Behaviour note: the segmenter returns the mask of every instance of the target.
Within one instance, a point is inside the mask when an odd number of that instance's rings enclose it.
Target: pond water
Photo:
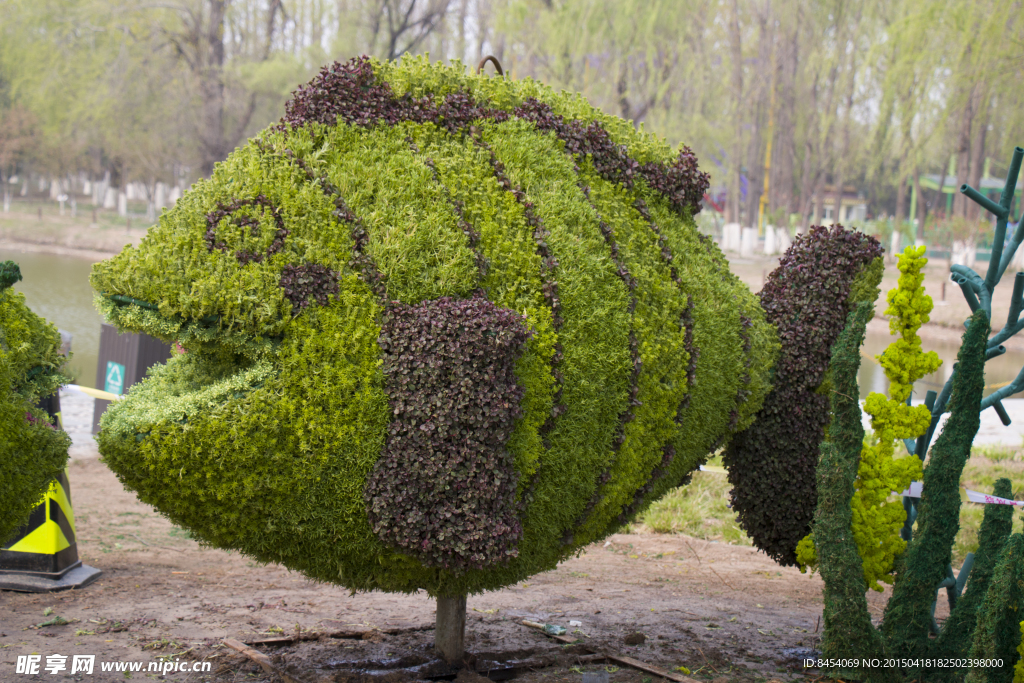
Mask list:
[[[73,333],[73,356],[70,367],[79,384],[94,386],[101,319],[93,304],[93,291],[88,282],[92,261],[78,257],[6,250],[0,249],[0,260],[12,259],[20,264],[24,279],[14,287],[24,293],[31,308],[64,330]],[[866,397],[871,390],[886,393],[888,382],[881,367],[874,359],[894,338],[887,335],[869,332],[862,350],[863,359],[859,377],[861,397]],[[937,372],[924,378],[915,385],[915,399],[923,400],[927,390],[941,391],[955,361],[958,345],[950,343],[936,343],[925,340],[924,350],[935,350],[944,362]],[[1024,364],[1024,352],[1009,352],[987,363],[986,394],[1014,379]]]
[[[19,264],[24,279],[15,285],[15,289],[23,293],[30,308],[62,330],[72,333],[72,358],[69,364],[70,373],[80,385],[94,387],[98,354],[101,318],[93,303],[93,292],[88,280],[93,261],[78,257],[0,249],[0,261],[12,260]]]
[[[858,377],[861,398],[865,398],[871,392],[887,393],[888,380],[874,356],[881,354],[896,337],[880,333],[868,332],[862,350],[861,368]],[[943,362],[937,371],[919,380],[914,387],[913,401],[924,400],[928,390],[941,393],[942,388],[951,375],[959,348],[959,344],[932,341],[925,338],[922,345],[924,351],[935,351]],[[989,394],[1015,379],[1024,364],[1024,352],[1009,351],[1005,354],[991,360],[986,364],[986,383],[984,394]]]

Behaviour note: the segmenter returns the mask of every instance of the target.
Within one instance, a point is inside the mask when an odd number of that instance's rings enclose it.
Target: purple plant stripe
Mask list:
[[[363,489],[367,514],[374,533],[389,545],[418,558],[423,564],[459,572],[503,564],[518,554],[517,545],[523,534],[515,499],[519,477],[506,444],[518,419],[523,391],[514,373],[515,363],[530,335],[520,314],[494,305],[479,291],[470,299],[458,300],[446,297],[412,306],[393,301],[384,316],[380,340],[386,389],[393,415],[384,449]]]
[[[751,354],[751,344],[749,330],[752,326],[752,321],[741,311],[740,322],[741,320],[740,336],[743,343],[742,349],[744,354],[744,365],[745,371],[741,378],[735,401],[735,405],[730,414],[730,420],[728,428],[731,433],[738,425],[740,408],[750,396],[749,386],[751,379],[750,369],[753,362]]]
[[[688,354],[687,377],[687,393],[683,398],[677,411],[676,420],[677,425],[681,425],[683,421],[683,412],[689,406],[696,381],[696,369],[700,352],[693,342],[695,323],[693,317],[694,304],[692,295],[687,294],[687,305],[682,314],[680,323],[684,330],[684,347]]]
[[[217,239],[216,230],[225,218],[230,218],[230,224],[242,230],[248,229],[251,236],[259,237],[259,220],[253,216],[235,215],[241,208],[249,206],[261,207],[265,211],[272,214],[277,230],[273,241],[265,254],[246,250],[235,251],[236,258],[242,266],[250,262],[261,263],[263,259],[281,251],[284,245],[284,240],[290,233],[285,227],[280,209],[274,206],[263,193],[254,198],[248,199],[237,198],[228,204],[218,203],[215,209],[206,215],[207,229],[204,237],[209,251],[217,250],[227,251],[227,244]]]
[[[452,133],[465,131],[476,120],[503,121],[509,119],[509,112],[486,105],[480,105],[466,92],[449,93],[439,104],[430,96],[421,98],[395,97],[390,85],[377,79],[368,56],[350,59],[345,65],[337,62],[322,68],[319,74],[306,85],[300,87],[286,104],[280,128],[298,127],[312,121],[332,127],[340,118],[352,125],[370,126],[382,121],[388,126],[404,121],[434,122]],[[518,117],[532,122],[541,130],[553,130],[573,155],[589,155],[601,177],[629,188],[633,186],[636,178],[644,178],[651,189],[663,195],[675,210],[691,216],[700,211],[701,202],[710,182],[709,174],[699,171],[696,157],[688,147],[683,147],[675,161],[639,163],[630,157],[625,146],[615,144],[601,124],[595,121],[585,124],[556,115],[549,105],[530,97],[512,112]]]
[[[466,219],[464,213],[464,203],[454,198],[448,187],[443,184],[435,163],[431,157],[425,157],[422,162],[431,170],[434,180],[443,190],[447,201],[458,217],[459,228],[466,236],[469,246],[474,252],[480,279],[486,278],[489,268],[489,264],[480,247],[480,233]],[[410,147],[417,155],[421,154],[421,150],[411,137],[406,139]]]
[[[563,545],[571,545],[574,539],[573,529],[581,528],[604,497],[603,490],[610,478],[611,472],[625,439],[625,428],[635,417],[634,409],[643,404],[638,400],[639,390],[639,378],[642,368],[642,360],[639,353],[639,344],[633,329],[635,310],[637,303],[635,292],[637,283],[628,270],[622,259],[613,228],[601,219],[600,213],[590,198],[590,188],[578,181],[578,185],[594,212],[598,215],[600,231],[609,248],[617,275],[622,281],[630,296],[629,312],[630,316],[629,342],[631,363],[629,403],[619,416],[611,459],[597,480],[594,493],[577,519],[566,532],[562,539]],[[575,171],[578,177],[580,172],[579,166],[574,164]]]
[[[682,147],[676,160],[668,164],[656,162],[641,164],[630,157],[626,146],[615,144],[605,129],[595,120],[586,125],[577,120],[568,120],[554,113],[549,105],[534,98],[530,98],[514,110],[516,116],[534,123],[539,129],[553,131],[565,144],[566,151],[574,155],[589,157],[602,178],[632,189],[636,178],[643,177],[652,189],[666,198],[675,210],[692,216],[701,210],[701,202],[710,182],[709,175],[698,170],[697,158],[688,147]]]
[[[546,240],[550,233],[533,210],[533,203],[528,201],[525,192],[518,186],[514,186],[505,171],[504,166],[497,158],[493,150],[477,133],[471,136],[478,146],[487,151],[493,172],[501,187],[510,192],[523,209],[527,225],[531,227],[537,253],[541,258],[542,291],[545,301],[552,310],[553,324],[556,332],[561,329],[563,323],[556,271],[559,264],[557,258],[551,253]],[[559,369],[564,356],[561,342],[556,342],[551,362],[552,374],[556,381],[552,411],[539,430],[545,448],[550,450],[551,446],[547,436],[552,430],[556,421],[568,409],[561,402],[564,384],[564,375]],[[535,474],[529,485],[537,479]]]

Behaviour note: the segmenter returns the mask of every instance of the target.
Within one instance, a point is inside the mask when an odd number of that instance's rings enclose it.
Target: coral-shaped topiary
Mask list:
[[[858,619],[854,616],[867,614],[867,603],[862,580],[863,566],[857,545],[849,532],[853,519],[849,503],[853,496],[859,456],[865,438],[858,401],[857,373],[860,366],[860,350],[867,324],[873,313],[873,304],[862,301],[848,317],[846,326],[832,348],[830,399],[833,416],[827,439],[821,443],[821,459],[816,474],[820,495],[813,522],[820,539],[818,549],[824,559],[821,569],[825,582],[823,618],[825,628],[821,648],[822,657],[835,663],[826,665],[825,671],[834,678],[860,678],[855,675],[856,660],[840,658],[849,642],[856,643],[864,659],[881,658],[883,654],[882,640],[867,618]]]
[[[829,396],[822,389],[827,376],[831,348],[845,325],[847,313],[860,301],[875,302],[882,271],[881,247],[875,239],[837,225],[830,228],[817,226],[795,240],[759,295],[767,320],[777,326],[782,349],[774,374],[773,387],[753,425],[735,437],[723,455],[732,489],[732,503],[742,527],[750,535],[755,545],[782,565],[796,565],[796,546],[809,532],[817,498],[815,476],[821,442],[829,419]]]
[[[971,669],[966,678],[965,683],[1011,683],[1014,678],[1019,655],[1020,614],[1024,609],[1024,535],[1019,533],[1011,536],[1003,548],[993,573],[990,585],[978,615],[970,658],[1001,660],[1002,667],[978,667]]]
[[[285,565],[318,579],[362,590],[416,591],[448,596],[501,587],[546,569],[617,528],[683,479],[736,430],[749,426],[766,393],[779,341],[752,293],[733,275],[716,246],[698,233],[692,217],[709,182],[687,148],[679,151],[574,97],[531,82],[487,77],[417,59],[391,63],[361,58],[327,67],[287,103],[284,120],[233,153],[164,215],[139,246],[94,267],[92,279],[103,314],[122,329],[149,333],[186,348],[106,411],[98,441],[106,461],[128,488],[207,543]]]
[[[935,643],[937,652],[955,658],[965,658],[969,656],[980,610],[986,597],[1001,552],[1011,534],[1013,510],[1012,505],[985,505],[982,523],[978,533],[978,545],[966,590],[947,619]],[[993,491],[994,497],[1013,498],[1011,479],[1001,478],[996,481]]]
[[[0,263],[0,546],[25,522],[50,485],[64,469],[68,457],[69,437],[52,424],[47,413],[35,404],[53,394],[66,379],[60,371],[65,358],[60,354],[61,340],[57,329],[28,310],[23,295],[13,290],[12,285],[22,278],[16,263],[7,261]]]
[[[889,306],[884,313],[890,317],[890,332],[900,335],[878,358],[890,381],[890,397],[872,391],[865,401],[864,411],[872,417],[873,440],[861,450],[852,506],[852,532],[862,559],[865,585],[873,590],[883,591],[879,581],[891,584],[894,560],[906,549],[906,542],[900,538],[899,531],[907,517],[901,501],[889,501],[891,491],[903,491],[922,474],[921,461],[915,457],[894,458],[896,440],[915,438],[926,432],[931,420],[931,412],[925,405],[909,406],[907,402],[914,382],[937,369],[942,363],[934,351],[923,353],[917,331],[926,322],[933,305],[930,297],[924,294],[922,269],[927,262],[923,255],[925,247],[908,247],[898,258],[898,267],[901,273],[897,287],[888,293]],[[811,533],[799,542],[796,559],[802,568],[818,565]]]
[[[979,309],[971,317],[958,354],[950,405],[951,414],[930,452],[928,465],[924,470],[920,511],[917,521],[917,532],[902,561],[903,566],[894,585],[893,594],[886,606],[882,627],[890,656],[910,659],[930,656],[931,605],[935,602],[936,588],[946,577],[946,567],[950,564],[952,544],[959,526],[960,497],[959,483],[980,423],[978,408],[984,388],[984,366],[990,326],[986,311]],[[908,664],[907,671],[916,675],[926,663]]]

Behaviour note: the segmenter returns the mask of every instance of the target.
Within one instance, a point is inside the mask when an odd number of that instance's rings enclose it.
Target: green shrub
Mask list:
[[[64,359],[60,354],[61,340],[56,328],[34,314],[26,307],[24,296],[10,287],[22,277],[16,265],[8,261],[0,264],[0,546],[23,523],[51,484],[60,474],[66,465],[70,443],[68,436],[53,425],[47,413],[37,407],[38,401],[53,394],[66,379],[60,372]]]
[[[99,441],[105,460],[126,485],[198,539],[351,588],[455,594],[498,588],[548,568],[619,527],[685,478],[735,431],[749,425],[766,395],[778,342],[756,299],[729,270],[716,246],[697,232],[692,216],[708,183],[688,149],[678,151],[573,97],[531,83],[484,77],[417,59],[388,64],[360,59],[326,68],[287,105],[284,120],[233,153],[161,218],[142,243],[95,267],[92,278],[102,312],[118,326],[178,342],[184,349],[104,414]]]
[[[973,646],[970,653],[970,658],[1002,659],[1002,667],[978,668],[971,669],[966,678],[967,683],[1012,683],[1019,656],[1018,648],[1020,644],[1020,615],[1024,607],[1024,536],[1014,533],[1005,543],[992,573],[989,588],[977,613],[977,626],[974,632]]]

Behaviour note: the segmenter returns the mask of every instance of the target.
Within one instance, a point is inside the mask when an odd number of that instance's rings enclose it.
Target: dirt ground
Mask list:
[[[85,563],[104,570],[97,582],[80,590],[49,594],[0,593],[0,682],[30,679],[14,673],[18,655],[94,654],[98,661],[210,661],[211,673],[167,673],[166,681],[279,681],[221,643],[226,638],[249,641],[296,634],[308,640],[259,647],[303,682],[352,681],[366,675],[353,672],[397,665],[420,666],[418,678],[445,679],[444,671],[429,671],[433,639],[434,602],[427,595],[351,594],[345,589],[315,583],[278,565],[262,566],[236,553],[203,548],[124,488],[100,460],[87,431],[92,403],[76,394],[63,394],[64,423],[75,440],[69,472],[80,555]],[[589,651],[621,654],[668,669],[684,667],[698,680],[741,681],[794,680],[813,673],[802,668],[801,658],[819,645],[822,580],[779,566],[755,550],[676,535],[619,534],[553,570],[503,590],[468,598],[467,648],[482,671],[518,667],[521,681],[580,681],[581,671],[609,671],[612,683],[649,683],[655,676],[582,655]],[[520,623],[524,619],[566,627],[581,646],[567,647]],[[93,675],[41,674],[47,680],[124,681],[124,673],[100,673],[98,663]],[[870,594],[872,611],[879,616],[887,595]],[[642,632],[644,644],[627,645],[627,635]],[[38,626],[58,616],[69,622],[64,626]],[[157,673],[134,673],[135,679],[158,678]],[[368,630],[404,630],[390,635]],[[314,633],[346,636],[313,638]],[[402,680],[394,671],[385,681]]]

